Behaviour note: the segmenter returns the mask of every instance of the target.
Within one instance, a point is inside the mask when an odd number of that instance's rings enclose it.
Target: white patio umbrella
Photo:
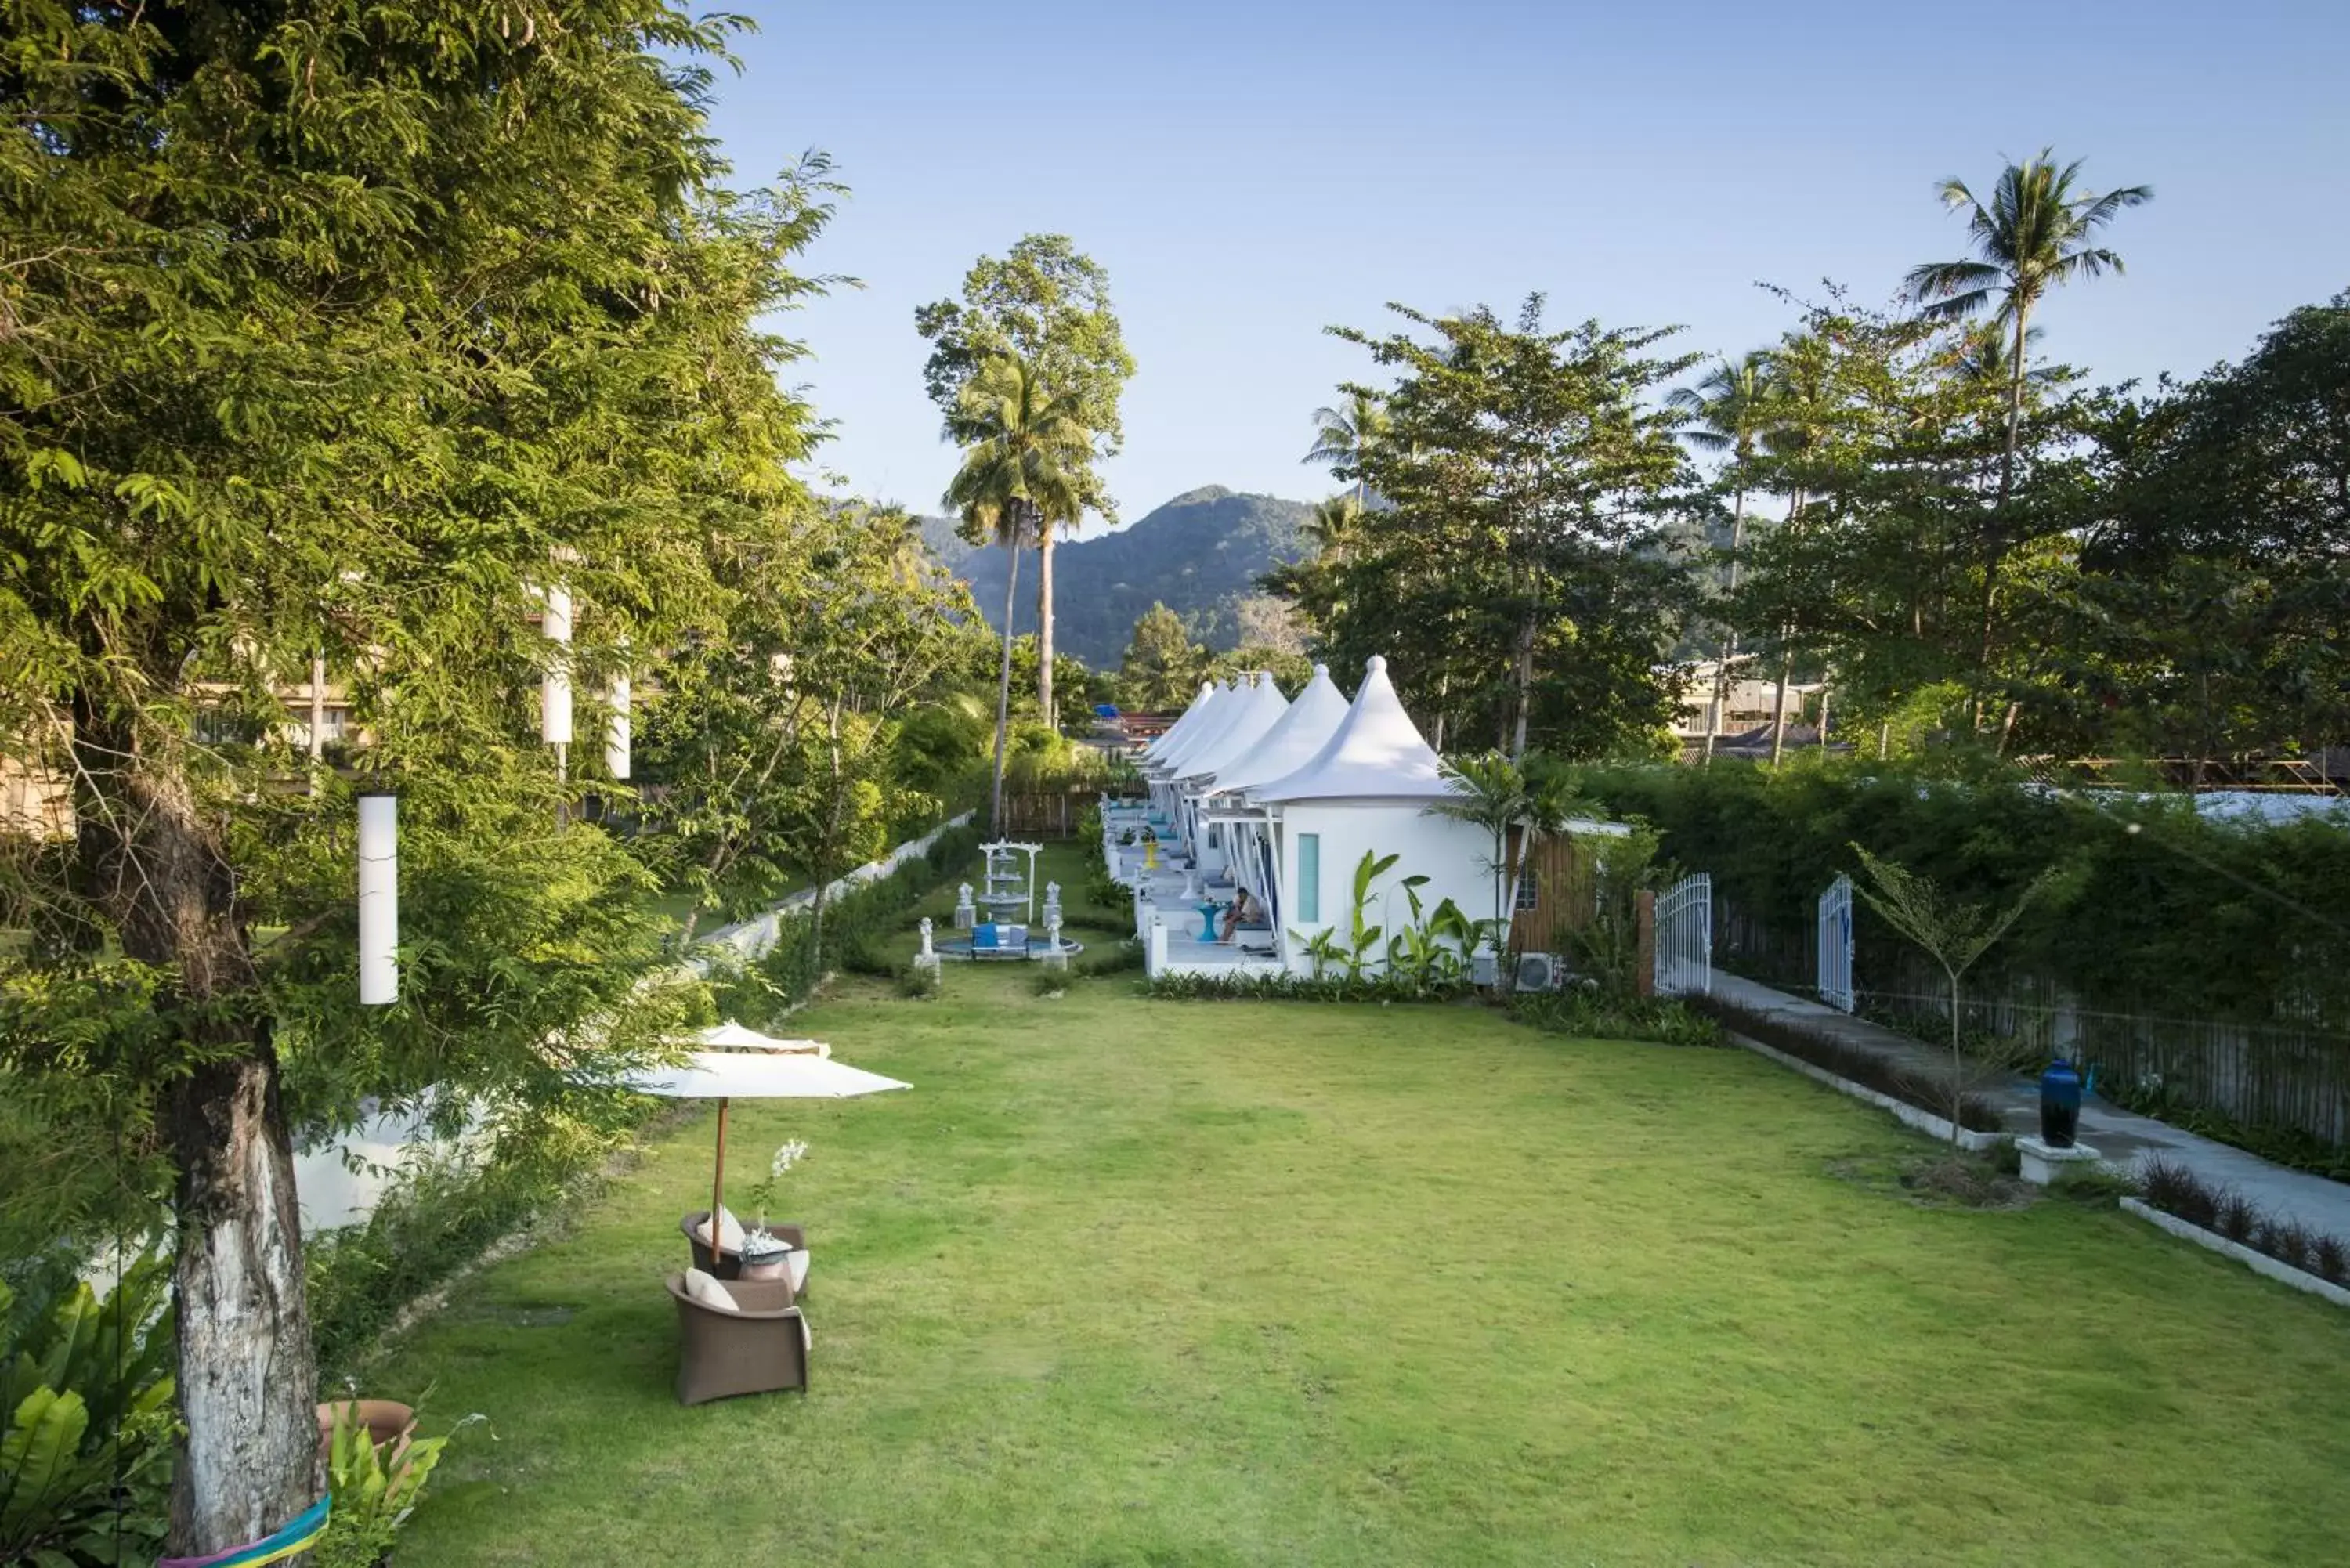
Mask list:
[[[807,1039],[785,1039],[771,1036],[730,1021],[700,1030],[696,1037],[701,1045],[712,1050],[754,1051],[806,1054],[830,1057],[829,1044]]]
[[[623,1080],[624,1085],[641,1093],[682,1099],[715,1098],[719,1103],[711,1219],[712,1251],[716,1251],[718,1216],[723,1207],[723,1186],[729,1106],[732,1097],[847,1098],[911,1086],[905,1083],[814,1054],[702,1050],[675,1065],[647,1067]]]

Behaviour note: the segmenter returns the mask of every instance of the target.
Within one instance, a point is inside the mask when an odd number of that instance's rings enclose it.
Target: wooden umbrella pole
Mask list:
[[[729,1099],[722,1097],[719,1104],[712,1194],[709,1218],[712,1272],[714,1277],[721,1273],[721,1237],[720,1216],[723,1207],[723,1189],[729,1105]]]

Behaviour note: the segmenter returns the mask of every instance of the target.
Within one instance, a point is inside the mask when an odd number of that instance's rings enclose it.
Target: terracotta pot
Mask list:
[[[375,1399],[357,1399],[321,1403],[316,1406],[322,1455],[329,1449],[338,1411],[356,1406],[358,1421],[368,1428],[371,1443],[380,1448],[388,1443],[403,1440],[413,1431],[414,1413],[411,1407],[398,1402]]]

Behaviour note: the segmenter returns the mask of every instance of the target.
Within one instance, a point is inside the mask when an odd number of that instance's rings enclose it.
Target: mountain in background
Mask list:
[[[1256,592],[1255,579],[1276,564],[1294,560],[1303,553],[1299,529],[1312,515],[1312,504],[1210,485],[1179,495],[1122,530],[1055,544],[1055,650],[1076,655],[1096,669],[1114,668],[1119,661],[1135,621],[1158,600],[1181,615],[1194,639],[1220,651],[1237,646],[1235,605]],[[923,518],[922,535],[943,566],[968,583],[991,628],[1000,628],[1008,565],[1004,550],[972,547],[958,538],[952,519]],[[1036,556],[1022,552],[1014,629],[1023,635],[1036,630]]]

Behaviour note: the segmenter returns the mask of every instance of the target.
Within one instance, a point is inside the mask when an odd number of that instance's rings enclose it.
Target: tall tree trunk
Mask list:
[[[2015,318],[2008,412],[2000,480],[1995,504],[1985,540],[1978,664],[1974,701],[1974,727],[1981,730],[1991,679],[1998,579],[2006,546],[2005,533],[2020,440],[2021,409],[2026,377],[2026,327],[2030,307],[2029,299],[2019,299]]]
[[[1014,639],[1013,617],[1016,607],[1016,581],[1020,545],[1017,531],[1009,544],[1010,562],[1007,576],[1006,602],[1003,636],[992,791],[991,832],[1000,837],[1003,815],[1003,786],[1008,732],[1008,711]]]
[[[1703,750],[1703,757],[1709,764],[1713,755],[1721,728],[1737,649],[1737,632],[1734,625],[1726,625],[1724,640],[1718,651],[1714,697],[1710,709]],[[1733,532],[1728,565],[1727,592],[1733,597],[1738,587],[1744,527],[1743,508],[1743,483],[1733,493]]]
[[[1537,617],[1531,609],[1521,622],[1514,652],[1515,711],[1509,753],[1513,760],[1522,760],[1526,751],[1529,737],[1534,647],[1538,634]]]
[[[316,1365],[307,1305],[291,1147],[269,1026],[255,1006],[257,979],[226,858],[198,808],[176,741],[76,701],[74,746],[86,793],[78,814],[77,855],[92,888],[99,888],[126,958],[169,971],[172,981],[157,1009],[198,1065],[173,1085],[161,1109],[175,1170],[174,1262],[178,1404],[184,1425],[172,1486],[171,1543],[175,1554],[214,1554],[270,1533],[317,1500]]]
[[[1786,728],[1786,696],[1792,671],[1793,651],[1783,652],[1777,681],[1770,763],[1775,767],[1780,762],[1783,754]]]
[[[309,774],[308,793],[315,797],[321,790],[319,773],[323,761],[323,733],[325,705],[324,689],[326,664],[323,651],[315,652],[311,662],[308,740]]]
[[[1039,702],[1044,722],[1057,732],[1059,729],[1054,694],[1054,636],[1053,529],[1047,521],[1039,529]]]

